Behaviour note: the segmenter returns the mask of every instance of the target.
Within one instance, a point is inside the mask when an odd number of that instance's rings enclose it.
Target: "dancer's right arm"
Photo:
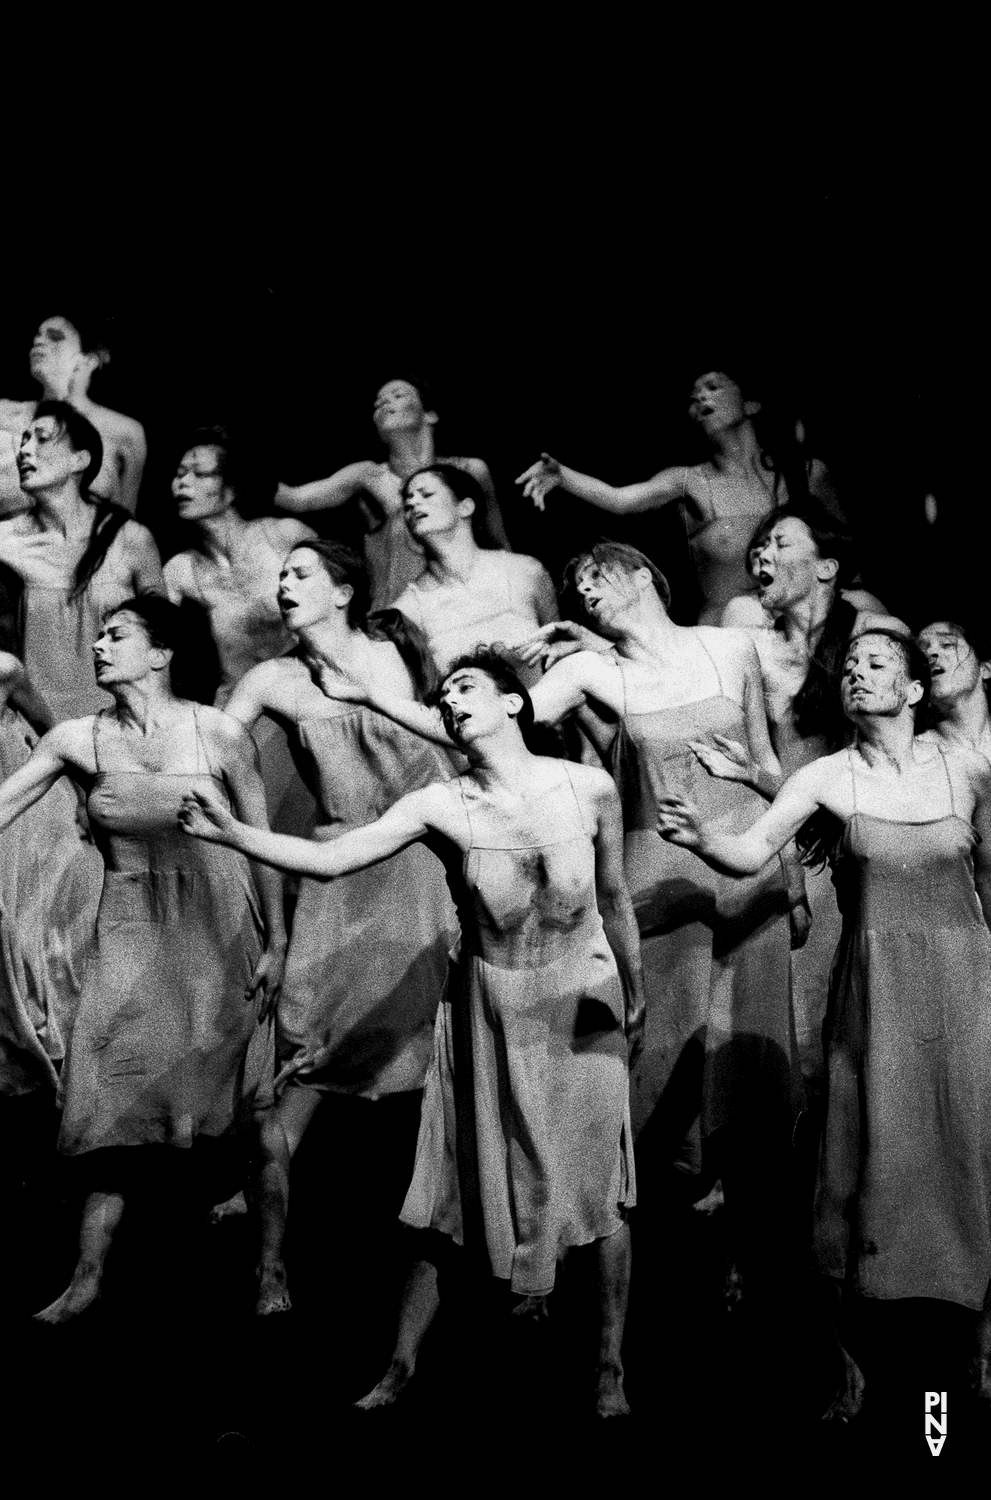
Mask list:
[[[339,507],[369,485],[374,476],[377,466],[373,460],[366,460],[348,465],[325,478],[294,486],[279,483],[274,501],[278,508],[296,513],[302,513]]]
[[[687,470],[683,467],[667,468],[646,481],[618,487],[570,468],[544,453],[539,460],[518,477],[515,482],[522,485],[524,496],[531,499],[538,509],[543,509],[546,495],[557,486],[575,497],[615,514],[628,514],[657,509],[671,502],[689,498]]]
[[[63,775],[79,767],[79,758],[74,752],[78,735],[74,733],[79,725],[90,724],[92,720],[77,720],[57,725],[42,738],[26,763],[17,770],[0,785],[0,830],[5,829],[21,815],[41,799]]]
[[[188,834],[240,850],[244,855],[285,871],[321,878],[332,878],[367,867],[394,854],[450,820],[444,817],[444,806],[450,799],[442,785],[434,784],[403,797],[378,820],[328,841],[313,841],[249,826],[236,820],[212,790],[197,790],[184,798],[179,815],[179,823]]]

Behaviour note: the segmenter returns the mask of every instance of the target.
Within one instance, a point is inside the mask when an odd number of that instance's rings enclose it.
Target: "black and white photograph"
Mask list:
[[[468,112],[454,71],[394,92],[390,121],[351,113],[350,136],[291,118],[243,172],[267,105],[246,95],[236,172],[207,134],[162,173],[148,150],[141,212],[115,233],[64,154],[25,185],[29,223],[0,302],[0,1098],[7,1445],[40,1482],[246,1494],[295,1486],[591,1492],[608,1483],[692,1488],[783,1474],[791,1491],[886,1473],[926,1486],[969,1473],[991,1439],[991,669],[987,503],[979,480],[988,388],[975,195],[966,161],[901,160],[919,120],[871,122],[773,161],[745,118],[709,103],[600,127],[594,92],[563,87],[502,127],[480,88]]]

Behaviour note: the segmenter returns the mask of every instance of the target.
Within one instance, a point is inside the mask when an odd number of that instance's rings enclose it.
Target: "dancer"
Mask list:
[[[473,529],[473,517],[479,514],[484,496],[475,477],[448,464],[436,464],[412,473],[401,488],[406,527],[424,553],[426,566],[395,600],[395,606],[422,632],[437,671],[443,673],[452,660],[477,645],[500,644],[510,646],[530,635],[539,626],[558,617],[555,589],[543,565],[534,557],[480,548]]]
[[[134,515],[146,457],[146,441],[142,425],[132,418],[98,405],[88,394],[93,374],[110,363],[110,354],[102,340],[83,323],[57,316],[44,319],[33,338],[30,354],[30,373],[42,388],[42,401],[67,402],[93,425],[101,436],[102,461],[94,472],[91,488],[95,499],[110,501]],[[17,471],[17,455],[21,436],[38,411],[34,401],[0,400],[0,515],[7,516],[28,508]]]
[[[961,625],[948,621],[935,621],[920,630],[917,641],[929,664],[931,679],[929,701],[930,735],[946,747],[961,745],[979,752],[991,761],[991,717],[988,710],[987,684],[991,677],[991,661],[983,659],[985,651],[978,652],[973,643],[974,637]]]
[[[324,1092],[342,1092],[372,1098],[421,1089],[431,1053],[436,1010],[446,980],[448,952],[456,936],[456,920],[441,862],[423,843],[414,843],[385,860],[331,882],[305,876],[301,881],[278,1016],[277,1049],[285,1086],[278,1107],[291,1158]],[[335,697],[335,687],[344,672],[413,700],[417,686],[402,653],[401,622],[366,625],[369,583],[362,560],[339,543],[318,540],[293,548],[281,571],[278,598],[282,618],[297,640],[296,652],[255,666],[237,685],[226,711],[249,730],[263,713],[275,716],[293,735],[296,760],[318,802],[317,840],[333,840],[376,819],[406,793],[452,775],[448,756],[382,717]]]
[[[689,411],[713,450],[711,460],[695,466],[666,468],[645,482],[616,487],[566,467],[546,453],[515,480],[541,510],[548,493],[558,486],[577,498],[615,514],[623,515],[658,509],[677,502],[685,520],[690,551],[702,597],[699,625],[719,625],[726,605],[737,595],[753,592],[754,584],[747,571],[747,544],[756,524],[779,505],[800,500],[807,491],[826,500],[833,494],[825,468],[816,460],[786,464],[787,472],[763,450],[753,424],[761,403],[746,398],[740,386],[724,373],[712,371],[700,376],[693,388]]]
[[[413,1180],[402,1212],[403,1221],[485,1249],[491,1271],[518,1294],[526,1311],[538,1311],[553,1288],[557,1255],[563,1246],[596,1245],[601,1320],[596,1408],[603,1417],[628,1411],[622,1385],[621,1345],[629,1274],[629,1233],[624,1214],[634,1194],[627,1091],[627,1044],[635,1056],[642,1019],[642,994],[635,924],[623,881],[619,804],[610,778],[600,770],[535,756],[527,748],[521,726],[532,722],[528,694],[514,674],[493,653],[479,653],[453,665],[439,699],[449,731],[469,760],[467,774],[408,794],[374,823],[322,844],[263,834],[237,823],[210,793],[198,790],[185,801],[180,820],[189,832],[228,844],[285,868],[325,879],[374,863],[431,834],[448,850],[462,927],[462,949],[452,968],[450,1000],[439,1013]],[[389,1373],[364,1404],[392,1401],[411,1375],[417,1347],[437,1301],[434,1272],[420,1261],[407,1287],[397,1348]]]
[[[213,702],[219,707],[225,707],[238,681],[258,663],[283,655],[292,648],[292,639],[285,627],[276,600],[279,577],[286,558],[295,545],[316,535],[310,527],[295,519],[265,516],[246,520],[238,507],[238,498],[249,495],[254,479],[247,455],[240,452],[224,427],[209,427],[194,431],[171,484],[179,518],[187,525],[194,545],[170,558],[163,571],[169,597],[177,604],[189,603],[205,612],[216,653],[220,679]],[[312,825],[312,801],[300,785],[283,732],[272,719],[265,719],[255,732],[271,825],[285,832],[307,833]]]
[[[90,1308],[100,1294],[105,1260],[128,1195],[155,1188],[175,1166],[174,1154],[201,1136],[218,1137],[238,1128],[253,1131],[253,1191],[262,1222],[258,1312],[288,1307],[283,1268],[271,1248],[281,1233],[286,1175],[282,1137],[271,1109],[273,1053],[270,1014],[280,984],[285,945],[279,880],[267,869],[258,873],[259,911],[248,865],[236,856],[192,844],[176,832],[179,799],[197,786],[212,785],[218,806],[228,795],[244,820],[265,827],[264,801],[249,739],[221,712],[175,698],[168,677],[181,620],[175,606],[155,595],[125,600],[108,614],[93,649],[99,683],[112,695],[112,708],[56,726],[0,789],[0,827],[7,827],[67,774],[86,789],[91,825],[105,868],[95,941],[62,1079],[61,1151],[80,1160],[88,1189],[82,1214],[79,1259],[68,1289],[37,1317],[60,1324]]]
[[[483,547],[509,549],[510,545],[487,465],[476,458],[436,458],[433,433],[438,419],[424,382],[395,378],[381,387],[375,398],[372,417],[379,437],[388,450],[385,461],[366,460],[347,466],[325,479],[296,486],[279,485],[276,502],[283,508],[298,513],[335,508],[359,496],[367,528],[364,544],[366,561],[372,581],[372,609],[391,605],[406,586],[415,580],[423,567],[423,555],[404,523],[401,487],[413,473],[439,462],[465,470],[478,484],[481,497],[477,521],[479,539]]]
[[[0,560],[21,579],[20,653],[30,680],[55,723],[95,711],[110,701],[95,681],[90,647],[106,609],[135,593],[164,589],[158,550],[148,529],[131,520],[119,506],[91,495],[90,487],[104,464],[102,442],[97,429],[69,403],[43,399],[22,435],[16,461],[21,486],[31,509],[0,522]]]
[[[827,1016],[828,1099],[815,1212],[815,1249],[818,1268],[849,1292],[879,1298],[935,1297],[981,1310],[991,1283],[991,1225],[986,1206],[991,1194],[991,916],[991,771],[986,758],[969,748],[916,737],[914,719],[928,689],[928,667],[917,647],[893,632],[871,628],[851,641],[842,673],[843,707],[855,730],[854,745],[803,767],[787,780],[769,809],[745,832],[719,831],[686,798],[671,794],[660,802],[658,831],[729,876],[753,875],[816,815],[831,814],[834,830],[804,831],[809,852],[834,844],[845,924]],[[843,1386],[828,1415],[848,1418],[860,1410],[864,1377],[842,1346]]]

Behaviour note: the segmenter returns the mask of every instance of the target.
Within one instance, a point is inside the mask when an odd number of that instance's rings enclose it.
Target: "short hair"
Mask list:
[[[236,509],[247,519],[264,514],[274,501],[276,486],[275,476],[258,458],[256,449],[247,445],[242,436],[235,434],[221,423],[196,428],[189,434],[182,451],[187,452],[196,447],[210,447],[216,451],[218,471],[222,484],[234,490]]]
[[[350,585],[352,596],[347,607],[347,619],[349,626],[364,629],[371,601],[371,584],[366,563],[353,549],[338,541],[313,537],[309,539],[302,539],[293,546],[289,555],[305,547],[318,555],[325,570],[336,585]]]
[[[444,683],[457,672],[465,670],[477,670],[483,672],[492,680],[503,695],[516,694],[522,698],[522,707],[516,719],[525,742],[529,742],[534,730],[534,712],[532,700],[512,663],[496,647],[480,645],[458,657],[443,673],[440,684],[430,696],[434,703],[438,701]]]
[[[659,596],[666,610],[671,606],[671,589],[666,577],[652,560],[635,547],[606,538],[600,538],[592,546],[569,561],[564,571],[561,596],[581,608],[581,601],[577,589],[578,574],[590,563],[594,563],[603,571],[614,568],[629,574],[645,567],[650,573]]]
[[[765,545],[775,526],[783,519],[794,518],[802,522],[808,529],[820,558],[831,558],[837,561],[836,588],[841,589],[855,577],[856,569],[852,539],[839,525],[833,516],[820,504],[812,500],[804,500],[799,503],[789,503],[771,511],[761,520],[751,536],[747,550],[748,560],[752,553]]]
[[[82,472],[80,486],[83,493],[88,495],[90,485],[96,480],[103,463],[103,446],[101,437],[94,425],[68,402],[54,399],[45,399],[37,404],[33,420],[44,417],[52,417],[56,422],[62,435],[66,437],[73,452],[89,451],[91,460]]]
[[[856,643],[870,636],[880,636],[894,643],[901,654],[906,674],[910,680],[921,682],[923,690],[922,697],[915,706],[916,718],[927,708],[931,684],[931,675],[928,660],[913,637],[887,626],[869,626],[852,634],[847,646],[847,654]]]

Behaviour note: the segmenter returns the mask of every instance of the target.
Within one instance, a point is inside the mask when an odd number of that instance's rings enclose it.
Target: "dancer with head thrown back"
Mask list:
[[[374,426],[388,453],[384,461],[366,460],[346,466],[327,478],[295,486],[280,484],[277,494],[278,506],[299,514],[339,507],[353,498],[359,497],[367,529],[364,542],[365,557],[372,583],[372,609],[391,605],[407,585],[418,576],[423,566],[422,552],[404,523],[401,489],[412,473],[439,462],[463,470],[477,482],[481,499],[477,518],[478,536],[483,547],[509,549],[509,542],[487,465],[477,458],[438,458],[435,453],[434,432],[438,419],[428,387],[421,379],[396,379],[386,382],[376,393],[373,409]]]
[[[146,457],[145,431],[137,420],[96,404],[88,394],[93,374],[110,363],[110,353],[102,336],[84,320],[55,316],[44,319],[34,335],[29,358],[31,377],[41,385],[41,402],[56,401],[68,403],[100,433],[102,458],[93,475],[90,486],[93,496],[119,505],[129,514],[134,515]],[[37,403],[30,401],[0,400],[0,515],[9,515],[27,508],[17,469],[17,455],[22,434],[37,413]]]
[[[278,1015],[277,1043],[283,1089],[278,1108],[291,1157],[325,1092],[351,1094],[373,1099],[421,1090],[432,1050],[435,1014],[446,981],[448,953],[456,937],[456,919],[441,862],[423,842],[415,842],[374,865],[331,881],[306,876],[301,880]],[[250,730],[264,713],[276,719],[292,737],[295,759],[318,804],[316,839],[330,841],[377,819],[404,794],[452,775],[449,756],[379,715],[334,696],[347,674],[413,701],[423,669],[401,618],[393,610],[367,621],[369,582],[362,560],[340,543],[315,540],[296,546],[283,563],[278,586],[280,618],[297,643],[295,652],[258,664],[239,681],[225,711]]]
[[[754,591],[747,567],[747,543],[756,525],[771,511],[790,500],[796,502],[811,492],[823,499],[842,521],[825,467],[816,459],[806,462],[793,442],[784,444],[785,452],[766,453],[753,424],[762,404],[746,395],[740,385],[724,372],[711,371],[699,377],[692,390],[689,411],[711,448],[711,458],[702,464],[665,468],[645,482],[616,486],[568,468],[546,453],[515,481],[541,510],[549,493],[556,488],[616,515],[637,514],[677,503],[685,520],[690,551],[702,597],[699,625],[720,625],[723,611],[733,596]]]
[[[235,821],[213,795],[199,789],[186,799],[180,819],[188,831],[315,878],[333,878],[393,856],[418,840],[433,836],[445,852],[461,921],[461,947],[452,967],[448,1000],[439,1012],[414,1173],[401,1218],[418,1229],[436,1229],[483,1256],[494,1275],[509,1284],[525,1312],[538,1312],[554,1286],[557,1257],[565,1246],[595,1245],[600,1304],[597,1408],[602,1416],[626,1412],[620,1353],[629,1274],[629,1238],[625,1215],[634,1193],[627,1090],[627,1047],[635,1053],[642,1024],[642,996],[636,927],[622,876],[620,811],[614,785],[603,771],[534,755],[523,738],[531,719],[529,697],[517,677],[493,653],[479,653],[451,665],[440,690],[440,707],[452,739],[469,759],[466,774],[410,792],[373,823],[320,843],[260,833]],[[387,1376],[363,1404],[376,1406],[393,1400],[411,1375],[420,1341],[436,1307],[436,1275],[427,1260],[418,1262],[406,1288],[397,1347]]]
[[[558,615],[556,594],[550,577],[537,558],[480,547],[473,529],[485,498],[476,478],[448,464],[437,464],[415,471],[401,487],[406,528],[424,553],[425,567],[394,601],[397,609],[421,631],[435,667],[441,673],[460,654],[478,644],[512,646]]]
[[[937,620],[925,626],[918,634],[917,641],[929,664],[931,680],[929,704],[930,735],[946,746],[961,745],[980,752],[991,761],[991,718],[988,707],[988,683],[991,678],[991,660],[987,659],[986,643],[974,644],[980,638],[972,628],[948,620]]]
[[[270,502],[275,488],[258,475],[257,466],[221,426],[194,431],[171,484],[178,517],[184,524],[192,545],[170,558],[163,571],[171,600],[203,611],[216,652],[219,680],[213,702],[224,708],[240,679],[258,663],[284,655],[293,647],[276,602],[280,572],[292,547],[316,534],[299,520],[254,514]],[[272,719],[265,719],[255,733],[272,826],[281,831],[307,833],[312,823],[312,802],[300,786],[284,735]]]
[[[80,1161],[79,1174],[87,1189],[81,1224],[79,1258],[69,1288],[38,1318],[61,1323],[89,1309],[101,1292],[105,1261],[128,1196],[162,1187],[177,1169],[177,1157],[200,1137],[218,1137],[240,1130],[251,1147],[253,1196],[262,1219],[258,1312],[289,1306],[281,1263],[273,1253],[272,1225],[280,1232],[286,1173],[282,1136],[271,1111],[273,1052],[270,1016],[281,978],[285,944],[279,880],[268,870],[258,871],[257,893],[247,863],[237,855],[188,842],[175,827],[180,798],[195,788],[209,786],[219,807],[231,801],[243,819],[264,828],[264,799],[252,745],[242,729],[218,711],[175,698],[170,688],[170,667],[181,621],[176,607],[157,595],[125,600],[109,611],[93,646],[97,680],[111,697],[112,707],[56,726],[0,788],[0,827],[7,827],[68,774],[86,791],[90,825],[105,868],[95,938],[62,1078],[61,1151]]]
[[[991,891],[991,766],[977,751],[915,735],[915,716],[929,688],[927,663],[912,642],[891,631],[871,628],[852,639],[843,666],[841,701],[856,734],[852,745],[801,768],[785,782],[769,809],[745,831],[720,831],[683,795],[661,799],[658,828],[663,837],[733,878],[756,873],[800,831],[809,850],[832,846],[844,920],[827,1017],[828,1096],[815,1209],[814,1244],[817,1267],[847,1292],[871,1298],[938,1298],[980,1310],[991,1284],[991,1080]],[[863,1378],[850,1354],[843,1350],[844,1384],[829,1414],[849,1418],[862,1402]]]
[[[589,704],[600,716],[599,748],[619,784],[625,827],[625,873],[640,929],[647,1009],[644,1053],[630,1080],[633,1130],[641,1138],[640,1168],[667,1174],[679,1159],[679,1191],[701,1199],[721,1174],[741,1225],[740,1258],[749,1264],[752,1290],[772,1271],[780,1210],[769,1197],[787,1166],[791,1128],[800,1093],[789,992],[789,906],[804,899],[800,872],[791,887],[779,866],[743,885],[713,875],[655,837],[657,798],[672,786],[690,786],[724,827],[740,827],[753,817],[761,801],[748,787],[711,779],[699,765],[689,742],[721,732],[744,739],[762,767],[779,770],[768,737],[757,659],[751,641],[741,632],[675,625],[670,619],[668,582],[644,555],[624,545],[604,541],[569,565],[569,575],[600,647],[611,641],[612,651],[581,650],[556,662],[531,690],[537,722],[555,724]],[[443,740],[445,727],[428,708],[367,694],[362,700],[420,732]],[[544,631],[521,648],[534,661],[546,647]]]

